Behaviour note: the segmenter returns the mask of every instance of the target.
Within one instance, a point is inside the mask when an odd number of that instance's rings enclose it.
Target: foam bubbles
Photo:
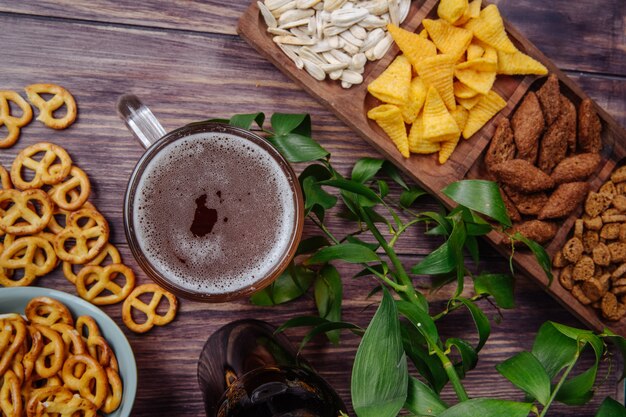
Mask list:
[[[209,293],[230,292],[251,285],[275,267],[288,247],[295,224],[295,205],[293,191],[279,164],[259,146],[245,139],[228,134],[200,133],[174,142],[159,152],[148,165],[135,194],[133,220],[140,246],[149,261],[163,276],[191,291]],[[212,232],[202,237],[195,237],[190,230],[196,208],[195,199],[202,194],[207,194],[206,206],[217,210],[218,219]]]

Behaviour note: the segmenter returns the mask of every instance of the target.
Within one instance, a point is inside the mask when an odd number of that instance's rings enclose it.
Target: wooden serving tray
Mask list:
[[[493,134],[497,120],[511,115],[528,91],[537,89],[543,82],[538,76],[498,76],[493,88],[507,101],[507,106],[478,132],[468,140],[461,139],[457,148],[447,162],[441,166],[437,161],[437,155],[412,155],[407,159],[403,158],[386,134],[366,116],[367,111],[379,104],[378,100],[367,93],[367,85],[381,73],[399,53],[397,46],[393,46],[381,60],[367,63],[364,74],[364,82],[349,89],[343,89],[338,82],[329,80],[317,81],[303,70],[299,70],[273,41],[260,14],[255,0],[239,20],[238,33],[261,54],[310,94],[322,103],[344,122],[387,158],[393,162],[418,184],[450,208],[455,204],[442,194],[441,190],[452,182],[468,178],[485,178],[482,156]],[[626,337],[626,317],[617,322],[607,322],[591,307],[583,305],[555,280],[548,287],[548,279],[530,252],[522,252],[518,250],[513,257],[517,268],[540,284],[546,291],[584,323],[595,330],[607,328]],[[610,174],[620,160],[626,156],[626,131],[607,113],[596,105],[596,109],[603,123],[603,148],[601,168],[589,179],[592,190],[597,190]],[[581,101],[587,96],[582,89],[561,71],[536,47],[505,20],[505,26],[510,38],[518,49],[544,64],[550,72],[558,76],[562,92],[578,107]],[[412,2],[408,16],[401,27],[416,32],[424,18],[437,18],[436,9],[439,0],[420,0]],[[568,238],[575,220],[582,212],[582,208],[566,219],[556,236],[545,248],[552,257]],[[510,256],[510,248],[500,244],[503,235],[493,231],[485,238],[504,256]]]

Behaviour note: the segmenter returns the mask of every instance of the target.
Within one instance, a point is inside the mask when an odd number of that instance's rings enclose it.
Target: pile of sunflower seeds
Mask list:
[[[365,63],[382,58],[394,42],[386,30],[388,22],[399,26],[408,15],[411,0],[375,0],[359,1],[337,0],[266,0],[256,2],[266,23],[268,32],[274,35],[273,40],[298,68],[306,70],[316,80],[324,80],[327,76],[333,80],[340,80],[342,88],[349,88],[353,85],[362,83]]]

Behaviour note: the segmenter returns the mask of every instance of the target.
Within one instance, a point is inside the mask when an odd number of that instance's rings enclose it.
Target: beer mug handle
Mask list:
[[[136,138],[145,149],[149,148],[152,144],[165,135],[165,131],[163,127],[148,107],[141,102],[137,96],[128,94],[120,97],[117,104],[117,111],[119,115]]]

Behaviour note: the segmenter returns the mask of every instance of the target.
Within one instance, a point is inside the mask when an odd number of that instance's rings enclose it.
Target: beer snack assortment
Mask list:
[[[122,404],[123,383],[115,353],[101,333],[98,324],[91,316],[85,315],[74,318],[69,309],[62,303],[50,297],[35,297],[26,306],[25,311],[0,315],[0,353],[0,373],[2,380],[0,391],[0,410],[2,415],[37,417],[54,415],[94,417],[100,413],[113,413]]]
[[[103,215],[88,200],[91,188],[87,174],[73,163],[66,150],[52,143],[42,142],[23,148],[15,158],[9,172],[0,166],[1,189],[0,194],[0,232],[4,236],[0,247],[0,285],[6,287],[27,286],[50,272],[62,262],[64,277],[74,285],[79,296],[95,305],[108,305],[123,302],[123,320],[129,329],[139,333],[147,332],[155,325],[165,325],[174,319],[177,308],[177,300],[172,294],[153,284],[135,286],[135,276],[133,270],[123,264],[118,250],[109,240],[109,226]],[[40,118],[47,125],[58,129],[68,126],[76,117],[75,101],[67,90],[55,85],[37,84],[26,88],[30,98],[40,109]],[[64,104],[68,107],[64,119],[54,119],[51,112]],[[166,314],[157,313],[156,309],[163,296],[169,302]],[[153,302],[147,306],[138,297],[145,293],[151,294]],[[43,92],[56,93],[50,101],[36,99]],[[5,91],[3,96],[12,96]],[[145,321],[138,320],[141,315]]]

